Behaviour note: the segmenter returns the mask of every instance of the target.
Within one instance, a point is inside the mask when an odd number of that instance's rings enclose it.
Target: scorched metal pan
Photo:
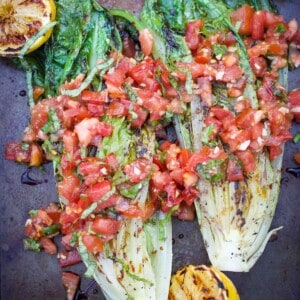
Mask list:
[[[5,59],[0,59],[0,131],[1,149],[0,182],[1,258],[1,300],[25,300],[29,299],[58,300],[65,298],[65,294],[61,281],[61,271],[58,266],[56,258],[48,255],[43,252],[37,254],[28,251],[24,251],[22,243],[25,220],[30,209],[37,208],[57,199],[51,165],[47,165],[44,173],[38,172],[32,175],[44,180],[43,184],[31,186],[21,184],[20,177],[27,167],[4,160],[4,144],[9,141],[20,140],[24,129],[28,122],[29,110],[27,105],[26,88],[23,73],[15,68]],[[283,165],[281,190],[280,197],[272,227],[284,226],[276,240],[268,243],[265,251],[257,263],[249,273],[227,273],[236,285],[238,289],[242,300],[293,300],[300,299],[300,287],[299,283],[300,263],[300,180],[287,173],[285,168],[296,166],[292,158],[293,153],[300,149],[300,143],[296,144],[289,142],[286,147]],[[196,222],[180,222],[174,220],[173,236],[174,240],[174,248],[173,271],[189,263],[198,264],[210,264]],[[300,22],[300,0],[292,1],[275,1],[281,12],[288,20],[296,16]],[[102,1],[106,6],[123,7],[137,13],[143,5],[142,1]],[[300,70],[290,73],[289,90],[300,86]],[[100,289],[95,284],[90,290],[88,299],[103,299]],[[83,290],[89,285],[90,281],[83,278],[81,285]],[[76,272],[83,272],[83,265],[71,269]],[[300,131],[300,126],[293,125],[293,133]]]

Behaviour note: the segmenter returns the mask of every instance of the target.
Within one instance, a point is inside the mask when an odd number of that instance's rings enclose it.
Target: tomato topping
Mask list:
[[[5,144],[5,159],[17,161],[17,162],[28,163],[30,160],[30,148],[28,144],[28,149],[24,150],[22,147],[20,142],[10,142]]]
[[[108,102],[108,94],[107,90],[105,90],[101,92],[97,92],[89,90],[84,90],[81,94],[81,99],[84,103],[85,102],[93,104],[102,104],[106,102]]]
[[[80,180],[78,176],[74,175],[71,175],[67,177],[64,177],[62,181],[58,182],[57,187],[59,195],[65,199],[70,202],[74,202],[78,201],[80,193]]]
[[[104,235],[109,235],[117,233],[119,229],[120,225],[120,221],[118,221],[118,220],[106,217],[96,217],[93,221],[91,227],[92,231],[93,231],[96,233]]]
[[[153,165],[148,159],[144,158],[139,158],[124,167],[124,171],[129,178],[131,183],[136,183],[140,182],[146,178],[150,173],[152,171]]]
[[[241,24],[239,28],[239,34],[246,35],[250,35],[252,30],[252,19],[254,14],[254,10],[250,5],[246,4],[244,4],[244,5],[231,13],[230,17],[233,24],[234,26],[238,22],[242,23]]]
[[[60,267],[62,268],[75,265],[81,262],[81,257],[77,250],[78,249],[73,249],[69,251],[61,251],[58,256],[58,262]]]
[[[244,179],[242,167],[235,161],[229,158],[226,171],[226,179],[229,181],[241,181]]]
[[[258,10],[260,11],[255,11],[252,18],[252,38],[255,40],[259,40],[263,39],[264,34],[265,20],[266,16],[265,15],[265,11],[263,10]]]
[[[300,123],[300,89],[296,89],[289,92],[288,96],[289,102],[290,111],[293,115],[296,122],[299,123]]]
[[[254,171],[256,167],[255,157],[253,153],[249,150],[244,150],[246,151],[236,151],[235,153],[238,159],[241,161],[243,169],[245,173],[250,173]]]
[[[71,272],[64,271],[63,273],[62,271],[62,282],[66,290],[67,298],[67,300],[74,299],[75,299],[77,289],[79,288],[80,278],[80,276]]]
[[[256,57],[251,57],[250,60],[250,64],[253,71],[255,75],[255,76],[260,78],[264,76],[267,70],[267,63],[266,59],[262,56],[258,56]]]
[[[91,201],[92,202],[96,202],[101,200],[105,195],[105,194],[111,190],[111,184],[109,180],[103,180],[101,181],[96,183],[92,185],[87,189],[85,194],[86,194],[87,199]]]
[[[196,21],[191,21],[187,24],[185,34],[185,39],[188,46],[190,50],[196,50],[199,44],[200,39],[199,36],[199,32],[203,26],[204,24],[205,23],[201,20],[194,20]]]
[[[98,253],[103,251],[103,243],[100,238],[97,237],[97,236],[85,233],[82,233],[82,241],[88,252],[93,253]]]
[[[140,41],[142,51],[145,56],[149,56],[151,54],[154,42],[154,40],[152,34],[149,29],[146,28],[139,31],[139,43]]]

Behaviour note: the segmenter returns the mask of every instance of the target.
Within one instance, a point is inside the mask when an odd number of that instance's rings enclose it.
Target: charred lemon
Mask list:
[[[53,0],[0,0],[0,56],[14,56],[18,55],[25,44],[29,39],[42,30],[44,27],[55,19],[56,9]],[[28,50],[27,53],[31,52],[35,50],[48,40],[52,32],[52,28],[49,28],[44,34],[40,36]]]
[[[179,270],[172,276],[171,281],[168,300],[199,300],[203,299],[228,300],[240,300],[237,290],[229,278],[225,274],[218,270],[214,268],[203,265],[197,266],[189,265]]]

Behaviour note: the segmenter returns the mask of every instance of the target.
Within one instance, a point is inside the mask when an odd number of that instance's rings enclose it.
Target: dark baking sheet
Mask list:
[[[1,277],[1,299],[10,300],[44,299],[42,300],[65,299],[65,294],[61,282],[61,271],[58,266],[56,257],[47,255],[43,252],[37,254],[28,251],[24,251],[22,242],[24,225],[29,210],[57,200],[51,165],[46,165],[44,172],[35,170],[31,176],[45,180],[43,184],[35,186],[29,186],[21,184],[21,175],[27,167],[3,160],[4,142],[20,140],[24,129],[28,122],[29,110],[27,103],[25,80],[24,74],[9,64],[8,60],[0,59],[0,138],[1,143],[0,164],[0,205]],[[275,241],[269,242],[264,253],[257,263],[249,273],[227,273],[236,285],[238,289],[242,300],[286,300],[300,299],[299,271],[300,261],[300,180],[287,173],[285,168],[296,166],[292,158],[293,153],[300,150],[300,142],[296,144],[289,142],[286,147],[283,165],[281,193],[272,227],[284,226]],[[173,232],[174,246],[173,270],[190,263],[197,264],[209,264],[199,230],[196,222],[182,222],[174,220]],[[288,19],[295,17],[300,18],[300,1],[275,1],[283,15]],[[103,5],[127,8],[138,14],[143,1],[102,1]],[[300,70],[290,73],[290,83],[289,90],[300,86]],[[90,290],[88,299],[103,299],[100,289],[95,284]],[[83,278],[81,286],[82,291],[89,286],[90,280]],[[77,272],[84,272],[83,265],[67,269]],[[300,125],[294,125],[293,133],[300,131]]]

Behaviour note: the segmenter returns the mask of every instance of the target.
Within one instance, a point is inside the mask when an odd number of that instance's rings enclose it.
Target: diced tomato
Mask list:
[[[235,65],[238,65],[239,63],[239,58],[237,54],[236,53],[228,52],[226,53],[222,56],[222,61],[226,67],[231,67]]]
[[[199,44],[199,32],[203,26],[204,24],[205,23],[201,20],[194,20],[196,21],[191,21],[187,24],[185,32],[185,39],[188,46],[190,50],[196,50]]]
[[[167,172],[156,171],[152,174],[151,179],[152,183],[157,189],[161,190],[171,181],[172,173],[170,174]]]
[[[183,169],[186,166],[192,154],[190,150],[188,149],[181,149],[181,150],[178,157],[178,161],[180,162],[180,165]]]
[[[136,183],[140,182],[146,178],[149,175],[153,168],[153,165],[148,159],[144,158],[139,158],[124,167],[124,171],[129,178],[131,183]]]
[[[183,199],[181,197],[181,199],[177,197],[178,191],[178,190],[174,181],[172,181],[166,186],[165,186],[164,190],[166,193],[166,197],[164,197],[161,204],[161,208],[163,212],[167,212],[173,207],[180,203]]]
[[[282,153],[282,147],[280,146],[270,146],[269,148],[269,152],[270,160],[274,160],[277,157]]]
[[[129,111],[128,119],[131,123],[131,127],[135,128],[139,128],[144,124],[147,119],[148,115],[148,113],[144,108],[137,104],[133,104],[132,107],[132,111]]]
[[[200,197],[199,190],[197,188],[190,186],[192,187],[185,188],[181,193],[181,197],[182,195],[183,201],[180,205],[184,202],[189,206],[193,206],[192,205],[196,199]]]
[[[255,76],[260,78],[264,76],[267,70],[267,63],[266,59],[262,56],[258,56],[256,57],[252,57],[250,60],[250,64],[253,71],[255,75]]]
[[[28,149],[25,149],[27,150],[22,149],[21,144],[20,142],[10,142],[5,144],[5,159],[17,161],[16,162],[28,163],[30,160],[30,148],[28,144]]]
[[[204,146],[200,151],[193,153],[186,167],[186,169],[191,171],[195,171],[195,167],[199,164],[203,163],[211,159],[225,159],[227,156],[223,150],[216,148],[212,149],[206,146]]]
[[[252,38],[255,40],[259,40],[263,39],[264,34],[265,20],[266,19],[265,12],[264,10],[258,10],[260,11],[255,11],[252,18]]]
[[[77,134],[79,142],[83,147],[87,147],[91,142],[93,137],[97,135],[98,134],[102,136],[108,136],[112,133],[113,129],[111,125],[101,122],[96,118],[88,118],[90,119],[85,119],[83,120],[79,123],[75,125],[75,127],[74,132]]]
[[[85,176],[92,174],[96,174],[99,176],[104,176],[109,174],[110,172],[110,168],[109,164],[102,159],[95,157],[90,157],[81,161],[78,167],[78,171],[81,172],[79,173]]]
[[[183,169],[177,168],[179,169],[175,169],[170,172],[170,176],[172,180],[173,180],[178,184],[182,186],[184,185],[184,176],[185,170]]]
[[[250,144],[251,142],[251,138],[250,134],[248,130],[241,129],[241,130],[234,126],[231,126],[228,130],[221,133],[220,134],[222,141],[228,144],[231,152],[233,152],[237,150],[246,150]]]
[[[43,209],[55,224],[58,223],[61,215],[61,208],[59,204],[55,203],[50,203],[47,207]]]
[[[103,243],[100,238],[97,237],[97,236],[85,233],[83,233],[82,236],[82,241],[88,252],[93,253],[98,253],[103,251]]]
[[[208,115],[205,119],[205,124],[206,126],[210,126],[212,123],[213,127],[213,130],[211,136],[208,138],[213,139],[215,137],[222,127],[222,122],[220,121],[216,118]]]
[[[189,221],[193,221],[195,218],[195,210],[194,206],[190,205],[185,204],[187,203],[181,202],[178,211],[176,213],[178,219],[180,220]]]
[[[200,77],[197,79],[197,83],[198,85],[201,98],[202,101],[204,105],[206,105],[210,107],[212,104],[212,83],[210,79],[206,77]]]
[[[73,132],[69,130],[65,130],[64,132],[63,139],[64,144],[64,148],[67,153],[73,157],[74,153],[79,149],[79,141],[77,135]]]
[[[167,151],[166,155],[165,156],[165,163],[168,170],[174,170],[180,168],[180,163],[178,159],[178,155],[180,154],[181,150],[176,144],[171,144]]]
[[[241,24],[238,32],[243,35],[249,35],[251,34],[252,26],[252,19],[254,14],[254,10],[250,5],[246,4],[244,4],[244,5],[231,13],[230,17],[233,24],[234,25],[236,25],[237,22],[241,22]]]
[[[230,111],[224,108],[217,106],[213,106],[212,108],[211,106],[211,111],[214,116],[220,121],[225,120],[223,119],[227,118],[225,119],[230,118],[230,121],[231,119],[233,124],[235,119],[235,118],[234,114]]]
[[[100,201],[105,195],[107,193],[111,190],[111,184],[109,180],[103,180],[101,181],[96,183],[90,186],[86,191],[86,196],[90,201],[95,202]]]
[[[237,65],[234,65],[230,67],[225,67],[224,71],[221,69],[222,70],[218,70],[218,74],[220,72],[225,72],[224,73],[220,79],[220,81],[228,83],[230,82],[234,82],[243,76],[243,72],[242,68]],[[218,80],[218,77],[215,78]]]
[[[246,150],[244,151],[236,151],[235,154],[240,161],[241,161],[243,169],[245,173],[250,173],[254,171],[256,167],[255,157],[251,150]]]
[[[62,272],[62,282],[66,290],[66,300],[71,300],[75,299],[76,293],[77,289],[78,291],[80,280],[80,276],[74,273],[66,271]]]
[[[34,167],[40,166],[43,162],[44,161],[43,157],[43,153],[42,148],[36,143],[32,143],[30,147],[30,157],[29,166]]]
[[[131,218],[139,218],[143,220],[146,220],[154,213],[156,205],[153,201],[147,201],[143,208],[139,207],[137,204],[133,204],[129,202],[129,201],[125,199],[120,197],[117,202],[115,207],[116,211],[126,217]]]
[[[268,27],[273,24],[281,22],[284,22],[284,20],[283,16],[279,15],[276,14],[269,11],[265,11],[265,26]]]
[[[81,257],[77,249],[74,248],[70,251],[61,251],[58,255],[58,262],[60,267],[62,268],[70,266],[77,264],[81,262]]]
[[[109,197],[109,198],[104,201],[101,201],[97,206],[95,210],[95,213],[100,212],[104,209],[107,208],[115,206],[120,197],[121,198],[122,198],[121,196],[117,194],[114,194]]]
[[[293,114],[294,118],[297,123],[300,123],[300,89],[295,89],[291,91],[290,91],[288,95],[290,112]]]
[[[139,31],[139,43],[140,41],[142,51],[145,56],[149,56],[152,52],[153,44],[154,44],[154,40],[152,34],[149,29],[146,28]]]
[[[87,107],[87,109],[90,116],[93,117],[100,117],[104,115],[105,111],[104,107],[103,105],[89,104],[88,102]]]
[[[109,105],[106,112],[108,116],[115,116],[120,117],[129,115],[128,114],[128,109],[122,102],[115,100],[113,100]]]
[[[236,120],[236,124],[239,128],[244,129],[252,127],[258,123],[262,120],[264,116],[264,112],[262,110],[258,110],[250,108],[246,108],[248,109],[245,109],[237,115]]]
[[[120,225],[120,221],[118,221],[118,220],[106,217],[96,217],[93,221],[91,227],[92,231],[93,231],[98,234],[104,235],[108,235],[115,234],[118,232]]]
[[[115,68],[111,68],[104,76],[104,78],[106,82],[106,84],[109,83],[115,87],[120,88],[124,82],[126,77],[126,75],[130,68],[130,64],[128,60],[129,59],[122,59],[119,63]]]
[[[73,202],[78,201],[79,196],[80,192],[80,180],[78,176],[74,175],[71,175],[67,177],[64,177],[62,181],[58,182],[57,187],[59,195],[65,199],[70,202]]]
[[[299,151],[295,153],[293,157],[295,161],[299,164],[300,164],[300,151]]]
[[[106,158],[105,158],[108,164],[111,168],[114,172],[115,171],[118,169],[119,163],[115,154],[113,153],[111,153],[107,155]]]
[[[47,237],[42,237],[39,242],[40,242],[41,247],[44,249],[47,254],[52,255],[57,253],[57,247],[53,241],[53,240]]]
[[[209,62],[212,58],[212,49],[209,47],[204,47],[200,46],[197,50],[195,55],[194,58],[195,61],[200,64],[205,64]]]
[[[85,102],[92,104],[103,104],[106,102],[108,102],[108,94],[107,90],[101,91],[102,92],[97,92],[89,90],[84,90],[81,94],[81,99],[84,103]]]
[[[237,162],[232,159],[229,159],[228,162],[226,172],[226,179],[229,181],[242,181],[244,178],[242,168]]]
[[[74,248],[75,247],[71,246],[71,242],[73,235],[73,233],[69,233],[67,234],[62,236],[61,243],[67,251],[70,251],[74,249]]]
[[[190,171],[186,171],[185,173],[184,171],[183,178],[184,186],[187,188],[194,186],[198,181],[199,178],[198,177],[195,173]]]

